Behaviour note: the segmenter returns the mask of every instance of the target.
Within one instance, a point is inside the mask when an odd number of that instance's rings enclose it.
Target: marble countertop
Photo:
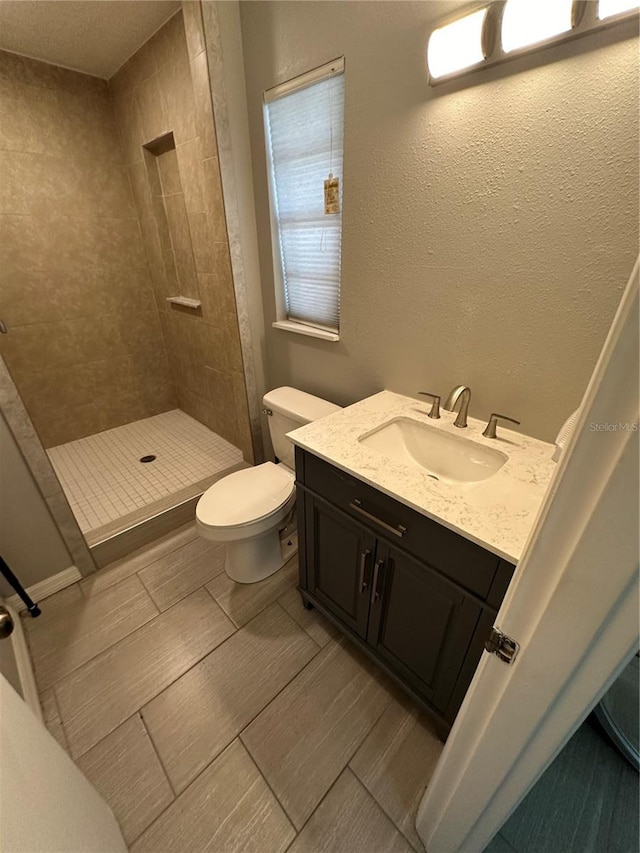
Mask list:
[[[297,445],[423,514],[439,522],[492,552],[512,562],[519,559],[556,466],[552,459],[553,445],[507,429],[499,424],[497,440],[482,437],[485,422],[469,417],[467,428],[463,431],[453,426],[456,414],[442,410],[440,419],[428,419],[430,404],[389,391],[384,391],[291,432],[287,436]],[[469,439],[506,453],[509,459],[496,474],[482,482],[455,484],[434,480],[416,466],[396,461],[360,443],[358,439],[384,423],[398,417],[406,417]]]

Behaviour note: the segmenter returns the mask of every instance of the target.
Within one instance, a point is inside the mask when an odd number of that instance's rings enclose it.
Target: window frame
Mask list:
[[[269,210],[276,316],[276,320],[270,325],[274,328],[329,341],[339,341],[340,335],[339,330],[333,330],[318,324],[308,323],[301,320],[288,318],[286,302],[282,252],[280,242],[280,233],[276,210],[276,191],[272,155],[268,127],[267,105],[287,95],[322,81],[345,73],[345,60],[343,56],[295,77],[263,92],[263,125],[265,137],[265,147],[268,189]],[[343,282],[340,277],[340,289]]]

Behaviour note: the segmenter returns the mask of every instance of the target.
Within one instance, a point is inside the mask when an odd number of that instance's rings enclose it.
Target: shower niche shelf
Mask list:
[[[185,201],[183,182],[173,131],[170,131],[143,145],[143,153],[153,218],[155,222],[160,253],[158,260],[164,268],[167,289],[171,296],[165,297],[170,304],[193,310],[200,310],[201,303],[191,228],[192,223]]]
[[[193,309],[201,309],[201,300],[183,296],[172,296],[165,299],[169,303]]]

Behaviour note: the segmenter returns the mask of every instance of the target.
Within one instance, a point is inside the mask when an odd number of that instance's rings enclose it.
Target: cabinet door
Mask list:
[[[306,579],[308,591],[351,630],[362,638],[366,638],[367,630],[371,579],[376,542],[372,534],[355,522],[351,518],[322,500],[306,494],[305,499],[306,533],[306,552],[307,556]]]
[[[379,541],[372,584],[372,598],[367,639],[369,643],[384,660],[436,708],[441,711],[445,710],[463,663],[482,608],[460,588],[448,581],[424,564],[389,545],[384,549]]]

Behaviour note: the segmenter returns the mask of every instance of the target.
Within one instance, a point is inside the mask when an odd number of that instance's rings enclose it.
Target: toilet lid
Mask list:
[[[266,463],[230,474],[207,489],[198,502],[196,509],[197,518],[201,523],[213,527],[225,527],[241,525],[256,521],[274,512],[289,499],[294,489],[294,477],[288,470],[271,462]]]

